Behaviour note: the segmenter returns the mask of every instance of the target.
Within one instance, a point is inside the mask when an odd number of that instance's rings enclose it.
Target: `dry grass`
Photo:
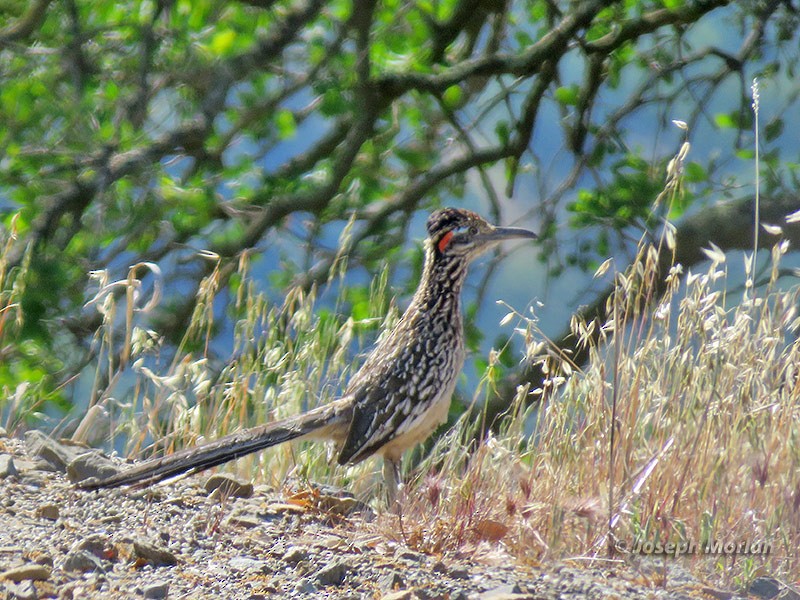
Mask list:
[[[705,272],[684,274],[674,266],[667,275],[668,291],[653,308],[643,302],[654,297],[657,248],[643,244],[636,260],[625,272],[612,274],[616,287],[607,324],[573,321],[574,334],[591,346],[591,361],[577,372],[554,356],[543,357],[552,376],[538,400],[526,408],[529,390],[522,390],[498,433],[469,450],[479,418],[468,414],[440,438],[428,456],[409,472],[401,519],[385,512],[375,526],[383,535],[427,552],[504,553],[526,563],[567,557],[588,559],[607,557],[609,549],[641,540],[655,542],[769,542],[770,555],[693,554],[685,559],[694,571],[722,585],[744,587],[761,573],[788,579],[800,566],[795,549],[800,546],[800,343],[796,343],[798,286],[781,291],[777,279],[786,244],[775,246],[769,280],[756,291],[749,284],[737,293],[727,291],[726,257],[719,251],[710,251],[711,264]],[[204,357],[186,353],[175,359],[163,375],[157,375],[147,354],[158,348],[134,340],[151,338],[132,328],[131,362],[139,373],[138,399],[115,419],[115,432],[124,434],[135,454],[153,438],[168,449],[223,435],[235,429],[287,416],[334,398],[352,371],[351,355],[363,335],[391,325],[398,315],[394,308],[382,319],[388,305],[385,276],[376,279],[369,302],[374,314],[359,323],[342,317],[337,305],[321,311],[315,293],[291,292],[281,305],[273,305],[254,290],[244,259],[240,264],[234,356],[221,372],[213,373]],[[375,460],[350,469],[333,469],[326,448],[318,444],[285,445],[240,461],[233,468],[281,486],[288,474],[313,481],[344,486],[365,497],[374,497],[380,476]],[[210,327],[213,273],[187,338],[203,338]],[[535,319],[515,313],[531,357],[542,349]],[[601,328],[600,342],[591,342],[592,328]],[[616,423],[611,455],[612,422]]]
[[[28,364],[20,364],[8,360],[12,347],[17,341],[23,322],[22,298],[25,292],[26,278],[32,254],[30,246],[25,250],[21,266],[11,269],[8,260],[14,246],[18,241],[17,216],[13,216],[9,229],[0,228],[0,398],[5,399],[6,407],[0,400],[0,415],[4,416],[0,423],[7,431],[12,431],[25,422],[35,417],[47,398],[41,391],[41,372],[30,368]],[[29,358],[35,358],[35,350],[31,347],[26,349]],[[13,389],[5,382],[22,380]]]
[[[361,360],[353,361],[353,349],[367,345],[377,331],[390,326],[399,317],[387,294],[387,271],[374,279],[368,299],[371,314],[360,320],[344,317],[341,294],[331,302],[319,303],[317,288],[307,293],[298,288],[291,290],[280,304],[270,302],[251,277],[248,256],[243,255],[235,267],[236,294],[227,311],[235,320],[232,357],[221,366],[212,365],[207,356],[213,330],[222,265],[216,256],[205,256],[216,265],[200,286],[197,304],[180,350],[165,366],[159,334],[136,327],[138,304],[152,305],[154,298],[139,298],[141,265],[132,268],[127,279],[113,283],[104,272],[94,274],[99,286],[93,302],[104,318],[104,325],[95,337],[98,365],[95,390],[87,414],[72,437],[81,441],[123,440],[128,455],[145,457],[201,443],[249,426],[285,418],[334,399]],[[378,481],[371,463],[347,470],[333,468],[328,456],[330,449],[312,442],[280,446],[242,459],[226,467],[250,475],[258,473],[265,482],[279,486],[289,477],[344,486],[371,496]],[[126,404],[115,401],[115,393],[122,393],[133,378],[133,389]],[[343,259],[329,284],[342,282],[346,269]],[[158,267],[147,265],[158,281]]]
[[[657,294],[657,278],[664,276],[657,257],[674,246],[674,228],[667,222],[657,243],[641,241],[635,261],[621,273],[613,273],[614,291],[609,300],[608,323],[572,321],[573,334],[591,349],[589,362],[579,371],[555,352],[540,358],[551,377],[540,390],[521,390],[499,432],[468,453],[464,441],[473,439],[475,419],[465,418],[440,441],[412,475],[399,517],[384,515],[383,533],[425,551],[497,556],[497,551],[525,563],[570,557],[590,564],[594,559],[631,560],[641,555],[627,552],[639,542],[694,544],[696,550],[682,558],[692,571],[709,581],[743,590],[757,577],[765,574],[795,584],[800,567],[800,352],[798,307],[799,284],[786,289],[778,285],[780,261],[789,247],[785,241],[774,246],[765,282],[756,287],[753,255],[745,256],[745,285],[735,292],[728,289],[726,256],[717,248],[706,251],[711,263],[705,272],[684,274],[680,264],[668,268],[666,294]],[[682,192],[681,165],[690,148],[686,142],[668,167],[667,184],[655,204],[669,206]],[[536,357],[544,347],[534,317],[512,312],[526,341],[528,358]],[[749,544],[751,552],[705,552],[709,544]],[[601,276],[614,264],[607,260],[596,276]],[[538,396],[538,402],[525,402],[526,393]]]
[[[487,541],[500,541],[507,552],[521,560],[536,561],[566,557],[606,557],[609,537],[618,545],[643,540],[666,542],[693,541],[703,547],[709,542],[769,542],[773,547],[770,556],[728,556],[696,554],[689,558],[694,567],[730,585],[743,585],[760,573],[786,577],[800,569],[800,373],[800,344],[793,342],[800,321],[795,313],[800,286],[781,292],[776,285],[778,263],[786,245],[774,249],[772,278],[757,297],[748,289],[734,307],[727,306],[724,263],[720,254],[705,273],[679,277],[679,268],[671,271],[669,292],[654,311],[637,311],[638,297],[651,293],[654,249],[646,247],[635,264],[617,279],[617,292],[612,298],[614,318],[603,324],[574,323],[574,334],[587,340],[590,327],[602,327],[604,344],[592,347],[590,364],[570,377],[552,382],[557,390],[527,410],[512,410],[501,431],[469,455],[457,441],[471,437],[466,421],[440,441],[411,484],[403,508],[403,532],[399,537],[421,549],[431,551],[484,551]],[[616,409],[613,461],[610,449],[614,396]],[[556,364],[549,371],[564,372]]]
[[[748,285],[738,292],[727,291],[726,256],[714,249],[706,272],[685,274],[674,265],[667,276],[668,290],[653,308],[658,248],[642,242],[636,260],[623,273],[613,273],[616,291],[609,300],[611,319],[605,323],[572,322],[575,335],[591,347],[589,362],[580,371],[558,358],[545,354],[546,372],[553,374],[542,390],[521,390],[498,433],[474,447],[476,415],[465,415],[408,474],[400,517],[385,512],[374,526],[384,535],[426,552],[501,553],[527,563],[567,557],[593,559],[640,540],[655,542],[766,542],[772,546],[768,556],[696,553],[686,558],[692,570],[720,583],[744,588],[760,573],[788,579],[800,571],[800,342],[796,342],[798,286],[781,290],[777,280],[785,243],[774,247],[769,281],[754,287],[752,261],[746,265]],[[136,265],[125,280],[111,282],[106,273],[94,273],[99,290],[92,303],[105,319],[95,338],[97,371],[88,413],[73,437],[123,438],[130,454],[145,455],[170,450],[303,411],[334,398],[354,368],[351,356],[375,331],[392,326],[398,315],[387,294],[386,273],[374,280],[369,300],[371,314],[359,321],[342,317],[341,298],[321,310],[316,292],[293,291],[278,305],[255,290],[246,255],[234,266],[237,289],[228,311],[235,322],[232,359],[216,370],[206,359],[222,265],[215,256],[206,256],[217,265],[204,282],[184,345],[169,364],[164,364],[158,333],[138,328],[138,313],[150,309],[158,298],[139,298],[144,269],[159,277],[155,265]],[[237,462],[232,467],[280,486],[288,475],[347,487],[363,497],[375,496],[378,468],[373,460],[350,469],[333,469],[326,448],[316,443],[282,446]],[[0,298],[0,340],[8,336],[8,321],[18,314],[19,287],[2,286],[7,274],[0,260],[0,289],[11,289]],[[534,317],[514,313],[529,356],[535,358],[542,348]],[[662,202],[680,192],[679,164],[672,165]],[[342,261],[335,276],[341,284],[346,268]],[[672,241],[669,224],[659,245]],[[589,333],[600,328],[598,343]]]

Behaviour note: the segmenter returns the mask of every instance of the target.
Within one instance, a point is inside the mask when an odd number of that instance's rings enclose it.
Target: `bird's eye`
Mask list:
[[[469,233],[471,235],[477,235],[478,231],[477,227],[473,226],[460,226],[454,229],[454,233],[459,234]]]

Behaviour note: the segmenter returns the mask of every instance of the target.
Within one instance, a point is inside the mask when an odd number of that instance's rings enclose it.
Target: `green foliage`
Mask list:
[[[616,229],[622,229],[639,219],[646,219],[650,211],[650,205],[664,184],[655,177],[655,172],[646,161],[634,156],[627,156],[613,166],[614,179],[607,188],[579,191],[576,201],[567,207],[574,215],[572,222],[577,227],[600,223],[609,224]]]
[[[576,84],[568,87],[560,87],[555,90],[554,97],[560,103],[567,106],[571,105],[575,105],[578,103],[580,90]]]
[[[174,353],[198,307],[211,256],[220,260],[214,305],[199,307],[217,316],[209,331],[225,331],[221,319],[239,292],[229,281],[243,252],[263,253],[262,291],[277,299],[299,280],[306,291],[328,280],[341,255],[352,257],[348,265],[374,274],[390,263],[389,287],[401,296],[413,288],[421,257],[408,238],[422,238],[418,215],[444,203],[490,206],[502,223],[524,212],[540,220],[543,256],[554,275],[570,263],[588,267],[618,249],[618,236],[654,224],[648,213],[659,188],[671,118],[695,116],[699,137],[705,125],[732,136],[744,159],[751,120],[744,99],[720,93],[743,72],[755,72],[766,81],[784,82],[796,61],[796,17],[782,4],[767,12],[745,3],[714,11],[708,3],[681,1],[618,2],[600,5],[569,2],[380,2],[370,11],[347,0],[320,3],[286,0],[266,4],[178,0],[171,3],[99,0],[95,2],[51,3],[38,15],[22,2],[5,3],[0,35],[0,224],[16,235],[6,251],[7,276],[0,291],[22,314],[13,336],[4,337],[5,387],[14,388],[34,374],[44,399],[67,393],[60,385],[97,368],[97,314],[85,306],[97,290],[91,271],[107,271],[111,282],[124,280],[127,267],[144,261],[163,269],[165,298],[146,314],[135,313],[143,329],[158,330]],[[681,215],[692,201],[739,188],[740,181],[719,171],[731,155],[715,160],[694,157],[685,163],[687,189],[670,207],[670,217]],[[764,125],[766,185],[777,193],[792,184],[796,159],[785,154],[793,129],[778,116]],[[705,50],[706,32],[754,27],[766,19],[764,40],[732,70],[721,52]],[[486,351],[479,329],[481,290],[469,289],[470,345],[476,355]],[[348,283],[342,308],[377,317],[365,303],[370,286]],[[578,229],[582,246],[559,252],[567,226]],[[216,345],[200,334],[191,341],[193,350],[214,356]],[[330,234],[353,217],[352,234],[345,241]],[[136,293],[146,296],[154,282],[147,274]],[[762,45],[779,50],[763,61],[757,53]],[[110,338],[108,352],[120,354],[119,341]],[[532,190],[508,200],[503,192]],[[569,25],[581,9],[583,22]]]

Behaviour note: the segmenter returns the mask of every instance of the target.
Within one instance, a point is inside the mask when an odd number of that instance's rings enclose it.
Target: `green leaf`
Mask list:
[[[209,49],[215,56],[224,56],[230,53],[236,39],[236,32],[230,29],[225,29],[215,33],[209,45]]]
[[[556,89],[554,95],[555,99],[562,105],[576,105],[579,98],[579,88],[576,84],[571,86],[563,86]]]
[[[461,104],[463,96],[461,89],[458,85],[454,85],[447,88],[442,95],[442,99],[446,107],[452,110],[458,108]]]
[[[508,144],[510,137],[510,131],[508,122],[503,120],[498,122],[495,127],[495,132],[497,136],[499,141],[504,145]]]
[[[708,180],[708,174],[705,168],[697,162],[688,162],[684,168],[684,172],[686,181],[694,183],[700,183]]]
[[[396,150],[397,157],[415,168],[419,170],[427,169],[430,165],[430,161],[425,153],[408,147],[398,147]]]
[[[714,116],[714,120],[717,126],[723,129],[729,129],[738,127],[736,121],[732,115],[727,113],[719,113]]]
[[[116,101],[119,96],[119,87],[114,81],[110,81],[105,84],[105,88],[104,93],[106,100],[111,102]]]
[[[292,112],[282,108],[276,115],[275,120],[278,130],[279,137],[282,139],[293,137],[296,131],[296,121]]]
[[[518,45],[522,48],[526,48],[533,45],[534,41],[528,32],[522,30],[515,33],[515,38]]]
[[[352,11],[351,1],[346,0],[340,0],[336,2],[332,2],[329,9],[333,17],[340,21],[344,21],[348,19]]]
[[[784,127],[784,123],[782,119],[778,118],[771,122],[766,125],[764,132],[765,140],[769,142],[773,141],[782,134]]]

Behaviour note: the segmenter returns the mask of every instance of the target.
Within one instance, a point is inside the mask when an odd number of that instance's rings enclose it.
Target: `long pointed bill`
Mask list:
[[[511,239],[536,239],[539,237],[533,232],[522,228],[506,227],[495,227],[489,232],[481,234],[477,238],[482,242],[491,243]]]

